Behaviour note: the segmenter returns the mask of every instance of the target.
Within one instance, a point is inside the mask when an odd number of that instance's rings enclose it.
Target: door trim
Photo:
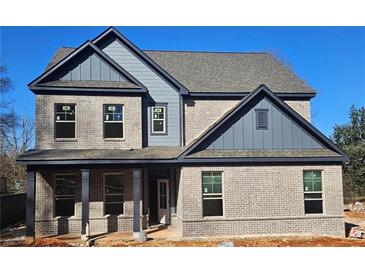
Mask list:
[[[157,218],[158,223],[165,224],[169,224],[171,223],[170,218],[171,218],[170,209],[170,180],[167,178],[160,178],[162,179],[157,179]],[[166,183],[166,208],[162,209],[160,207],[160,183]]]

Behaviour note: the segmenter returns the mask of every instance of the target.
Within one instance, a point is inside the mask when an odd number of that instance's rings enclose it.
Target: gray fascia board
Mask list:
[[[111,33],[115,34],[119,40],[125,44],[134,55],[149,67],[157,73],[163,76],[163,78],[167,78],[168,82],[171,82],[175,85],[172,85],[177,91],[180,95],[185,95],[189,93],[188,89],[182,84],[178,81],[160,66],[151,58],[120,33],[115,27],[110,27],[91,41],[95,44],[106,36]]]
[[[97,93],[101,93],[98,95],[126,94],[124,93],[141,94],[146,94],[148,90],[142,89],[137,89],[130,88],[132,89],[118,88],[96,88],[74,87],[54,87],[34,86],[30,86],[29,89],[36,94],[68,94],[73,95],[76,93],[82,93],[86,92]],[[88,93],[86,94],[82,94],[85,95],[91,95]]]
[[[348,156],[329,139],[302,117],[291,109],[288,105],[276,96],[269,88],[264,85],[260,85],[259,87],[242,100],[243,101],[233,109],[217,124],[210,129],[198,140],[190,145],[184,152],[179,155],[179,158],[183,158],[210,136],[213,132],[223,124],[241,109],[255,97],[261,92],[265,92],[266,96],[268,96],[275,102],[285,111],[286,111],[296,119],[298,120],[301,126],[307,129],[308,133],[317,138],[343,156]]]
[[[56,165],[54,166],[65,165],[103,165],[126,164],[140,165],[159,164],[174,164],[178,165],[191,164],[215,164],[222,163],[229,164],[248,163],[252,164],[277,163],[283,163],[287,164],[296,163],[341,163],[346,162],[346,157],[340,156],[336,157],[237,157],[215,158],[194,158],[172,159],[157,159],[113,160],[64,160],[16,160],[17,163],[21,165],[39,166]]]
[[[194,163],[259,163],[257,164],[264,163],[300,163],[329,162],[341,163],[346,161],[346,157],[342,156],[336,157],[241,157],[209,158],[195,158],[191,157],[188,158],[186,157],[178,162],[185,163],[191,162]]]

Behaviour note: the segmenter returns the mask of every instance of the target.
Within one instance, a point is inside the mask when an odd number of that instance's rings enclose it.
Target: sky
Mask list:
[[[337,124],[343,124],[349,122],[348,113],[352,103],[356,107],[365,107],[365,27],[117,27],[128,39],[141,49],[210,51],[259,52],[271,52],[277,55],[281,60],[290,65],[294,72],[317,92],[317,96],[311,100],[311,106],[312,124],[329,137],[333,132],[333,127]],[[33,118],[35,113],[35,96],[26,85],[40,75],[58,47],[78,47],[87,40],[91,40],[108,27],[0,27],[0,55],[1,63],[7,67],[9,76],[14,84],[14,90],[6,96],[5,100],[12,100],[18,114]]]

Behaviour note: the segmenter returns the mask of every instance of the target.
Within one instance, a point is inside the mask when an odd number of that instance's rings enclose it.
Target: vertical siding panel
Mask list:
[[[85,61],[80,64],[80,80],[90,80],[91,76],[91,72],[90,57],[88,57]]]
[[[92,67],[91,76],[91,80],[101,80],[100,75],[100,69],[101,63],[100,65],[100,60],[94,53],[91,57],[91,69]]]
[[[293,141],[293,148],[299,148],[303,147],[301,145],[301,129],[299,128],[292,122]]]
[[[282,144],[282,131],[283,133],[282,124],[282,118],[280,113],[276,108],[275,106],[272,106],[272,120],[273,142],[273,149],[280,149],[283,147]]]
[[[244,149],[248,150],[259,149],[263,149],[267,150],[274,149],[299,149],[320,148],[323,146],[316,141],[303,129],[290,119],[274,105],[270,101],[264,100],[248,111],[246,115],[237,120],[229,129],[218,137],[213,145],[209,146],[209,150],[214,146],[215,149]],[[268,130],[256,130],[256,108],[266,108],[269,110],[268,117]]]
[[[242,123],[242,118],[238,120],[233,126],[234,131],[232,132],[234,133],[233,138],[234,143],[233,144],[233,149],[243,149],[244,145],[243,144],[243,140]]]
[[[233,141],[234,136],[234,132],[233,134],[234,129],[233,126],[227,130],[223,135],[224,136],[223,143],[223,149],[233,149],[233,145],[234,139]]]
[[[262,102],[262,108],[264,108],[268,109],[268,129],[266,130],[261,130],[261,131],[263,135],[263,149],[272,149],[273,147],[273,128],[274,126],[272,116],[272,104],[270,103],[265,99]]]
[[[248,112],[243,118],[244,142],[244,149],[253,149],[253,140],[252,121],[252,112]]]
[[[110,70],[106,63],[102,60],[101,59],[101,64],[100,68],[101,72],[101,80],[104,81],[109,81],[110,79]]]

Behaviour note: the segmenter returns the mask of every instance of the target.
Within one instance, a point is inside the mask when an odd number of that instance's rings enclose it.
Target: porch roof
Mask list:
[[[176,159],[181,154],[184,149],[183,147],[148,147],[140,149],[52,149],[38,150],[36,149],[28,151],[18,157],[17,161],[21,162],[34,161],[54,161],[77,160],[161,160]]]

